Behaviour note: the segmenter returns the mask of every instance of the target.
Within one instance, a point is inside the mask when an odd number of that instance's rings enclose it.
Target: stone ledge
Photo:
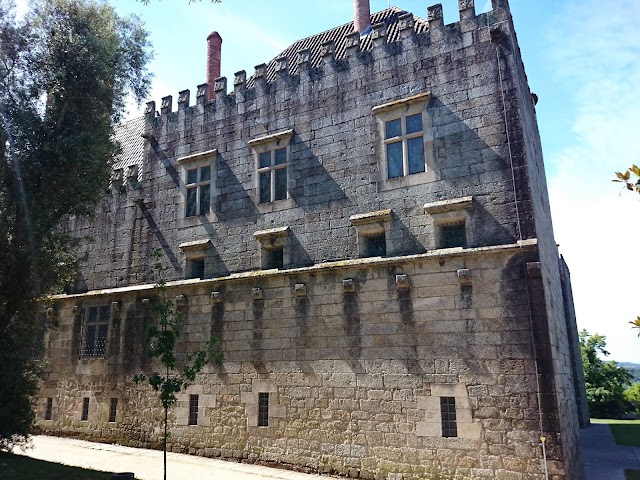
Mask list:
[[[200,252],[207,249],[211,243],[210,239],[204,239],[202,240],[198,240],[181,243],[178,247],[181,252],[185,254],[196,252]]]
[[[253,232],[253,237],[259,241],[268,240],[278,238],[287,237],[289,233],[289,226],[284,226],[286,227],[281,227],[270,229]]]
[[[372,108],[372,113],[376,114],[402,107],[408,105],[419,103],[428,103],[431,97],[431,92],[427,92],[412,96],[402,99],[397,100],[377,106]]]
[[[433,202],[427,203],[423,206],[425,212],[431,214],[445,213],[453,211],[471,209],[473,201],[473,195],[464,197]]]
[[[392,210],[390,209],[383,210],[353,215],[349,217],[351,224],[355,226],[368,224],[372,223],[389,221],[391,217]]]
[[[308,267],[261,271],[263,270],[235,273],[227,276],[207,279],[191,279],[171,281],[166,283],[166,287],[203,286],[215,285],[223,282],[272,277],[273,276],[309,273],[333,269],[340,269],[358,266],[365,266],[390,265],[425,260],[455,257],[495,254],[512,251],[536,251],[538,243],[536,239],[528,239],[512,244],[485,247],[441,249],[419,254],[393,257],[378,257],[362,258],[322,263]],[[48,300],[61,300],[77,298],[89,298],[107,295],[151,291],[158,287],[154,284],[142,284],[108,289],[94,290],[80,294],[65,294],[51,295]]]
[[[289,139],[292,137],[294,130],[292,129],[288,129],[283,131],[268,135],[256,138],[247,142],[251,147],[258,145],[268,143],[275,142],[282,139]]]
[[[193,154],[181,157],[175,161],[179,164],[186,163],[214,156],[218,153],[218,149],[213,149],[207,151]]]

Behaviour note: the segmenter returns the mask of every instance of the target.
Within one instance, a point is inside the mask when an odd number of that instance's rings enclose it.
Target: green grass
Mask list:
[[[636,470],[625,470],[625,479],[628,480],[640,480],[640,471]]]
[[[4,480],[110,480],[113,475],[110,473],[90,470],[62,465],[34,459],[25,456],[9,454],[0,452],[0,478]]]
[[[616,444],[629,446],[640,447],[640,420],[622,420],[600,419],[591,419],[592,424],[593,423],[609,424],[616,443]],[[640,477],[629,477],[632,478],[637,478],[640,480]]]

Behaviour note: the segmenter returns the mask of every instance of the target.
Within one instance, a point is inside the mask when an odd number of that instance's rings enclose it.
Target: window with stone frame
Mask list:
[[[389,209],[353,215],[349,219],[351,223],[356,229],[358,245],[358,253],[360,258],[384,256],[387,256],[387,240],[392,211]]]
[[[182,157],[177,159],[179,170],[181,197],[178,206],[181,212],[179,218],[181,225],[192,225],[198,218],[207,217],[211,214],[212,200],[214,195],[215,179],[214,159],[217,154],[217,149],[197,153]]]
[[[258,426],[269,426],[269,392],[258,392]]]
[[[381,105],[373,108],[373,112],[378,118],[382,143],[384,162],[380,165],[384,171],[384,178],[390,180],[426,172],[428,163],[432,134],[429,130],[430,124],[425,110],[430,98],[429,92]]]
[[[201,279],[205,278],[206,265],[206,261],[211,243],[209,239],[203,239],[183,243],[178,246],[179,249],[185,257],[185,278],[192,279],[198,278]]]
[[[257,193],[257,203],[262,204],[288,199],[289,195],[290,142],[294,130],[285,131],[251,140],[249,143],[255,154],[257,181],[256,189]]]
[[[189,397],[189,406],[188,421],[188,425],[198,425],[198,421],[199,399],[199,395],[195,394],[191,394]]]
[[[434,231],[434,247],[439,249],[444,248],[455,248],[457,247],[466,248],[470,245],[473,246],[473,240],[472,215],[474,202],[472,196],[468,196],[431,202],[424,205],[425,213],[429,214],[432,218]]]
[[[187,168],[185,178],[186,199],[185,204],[185,217],[190,217],[206,215],[210,212],[211,200],[211,164],[199,167]]]
[[[288,160],[287,147],[275,149],[270,151],[260,153],[258,157],[259,197],[259,203],[266,203],[278,200],[283,200],[287,198],[288,191],[287,188],[287,168]]]
[[[109,412],[109,422],[112,423],[116,422],[117,413],[118,399],[119,398],[113,397],[111,399],[110,397]]]
[[[458,436],[457,429],[456,404],[455,397],[440,397],[440,403],[442,431],[442,437],[449,438],[456,437]]]
[[[104,357],[106,353],[106,348],[110,316],[110,305],[92,305],[85,308],[82,331],[81,357],[85,358],[98,357]]]
[[[279,227],[273,229],[258,231],[253,234],[254,238],[260,243],[260,268],[265,269],[281,269],[289,267],[291,262],[289,235],[289,227]]]
[[[421,112],[413,115],[403,116],[399,118],[385,121],[385,136],[384,140],[385,146],[385,152],[387,167],[387,178],[395,178],[425,171],[425,153],[423,131],[423,121]]]

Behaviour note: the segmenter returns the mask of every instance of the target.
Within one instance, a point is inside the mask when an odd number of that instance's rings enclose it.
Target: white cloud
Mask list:
[[[615,170],[622,170],[640,161],[636,139],[640,125],[640,100],[635,89],[640,83],[640,35],[636,27],[640,21],[640,8],[635,0],[620,0],[608,3],[603,14],[601,2],[569,0],[548,31],[548,56],[560,81],[573,85],[575,116],[572,123],[573,142],[560,151],[548,152],[546,160],[555,173],[549,182],[555,234],[571,270],[579,327],[606,335],[611,357],[616,360],[640,362],[640,340],[626,323],[640,313],[640,288],[634,256],[640,236],[640,197],[628,191],[619,195],[620,187],[610,183]]]

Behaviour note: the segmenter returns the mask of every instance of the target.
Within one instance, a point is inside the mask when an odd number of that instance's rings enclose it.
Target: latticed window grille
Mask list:
[[[109,422],[114,423],[112,422],[116,422],[117,407],[118,403],[118,399],[116,398],[112,398],[110,399],[109,418]]]
[[[269,393],[260,392],[258,395],[258,426],[269,426]]]
[[[456,414],[455,397],[440,397],[442,427],[442,437],[457,437],[457,423]]]
[[[108,305],[90,306],[86,310],[83,326],[82,344],[81,353],[81,357],[104,357],[106,352],[106,346],[108,331],[110,310]]]
[[[197,425],[198,423],[199,396],[199,395],[195,394],[189,395],[189,408],[188,425]]]
[[[442,226],[441,231],[441,248],[466,247],[466,232],[464,223],[457,223],[455,224]]]

